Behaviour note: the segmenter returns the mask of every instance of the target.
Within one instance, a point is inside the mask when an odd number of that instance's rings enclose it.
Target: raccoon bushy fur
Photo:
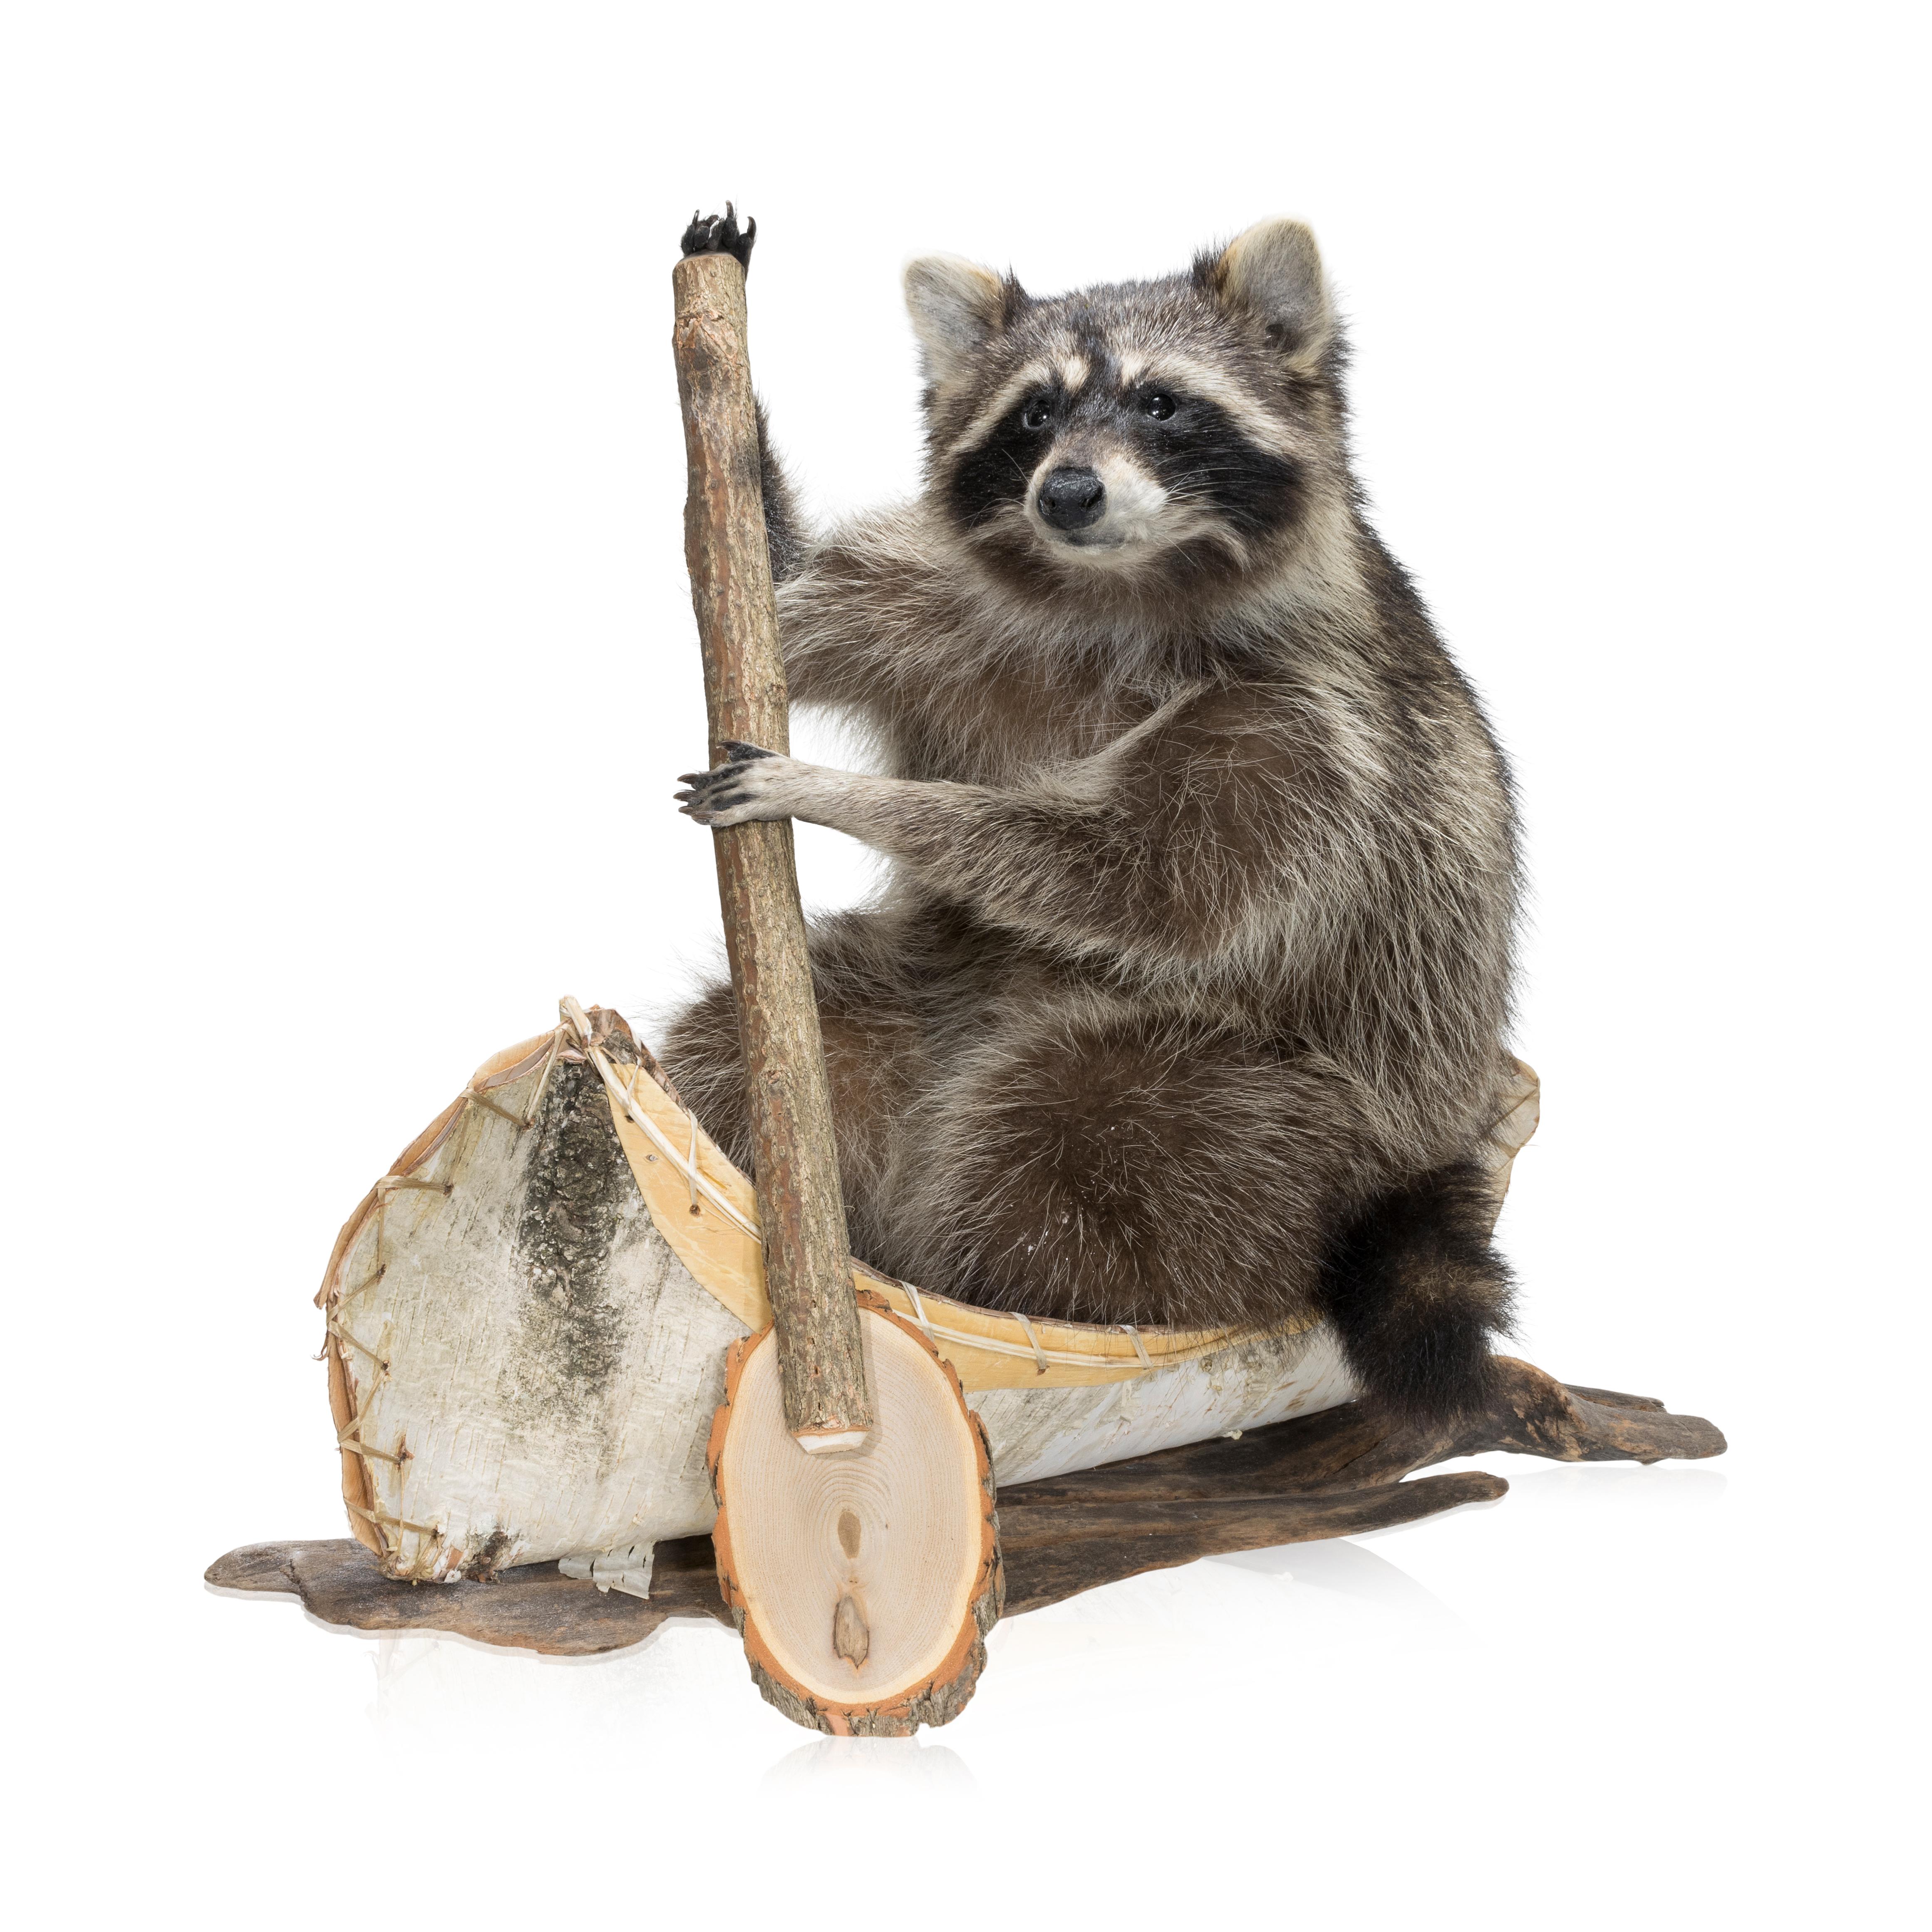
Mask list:
[[[838,772],[743,746],[679,795],[701,824],[791,816],[844,830],[893,861],[879,902],[817,922],[811,940],[854,1249],[880,1268],[970,1302],[1078,1321],[1198,1324],[1327,1315],[1364,1392],[1406,1414],[1444,1418],[1481,1402],[1510,1300],[1476,1150],[1499,1110],[1518,880],[1510,782],[1478,702],[1438,640],[1418,593],[1370,526],[1348,464],[1341,334],[1313,238],[1300,224],[1270,220],[1172,278],[1035,299],[1013,279],[950,257],[914,261],[904,288],[925,362],[927,454],[920,496],[811,536],[768,452],[766,501],[790,696],[861,724],[885,776]],[[710,1131],[741,1164],[751,1158],[732,1000],[716,986],[672,1027],[664,1059]],[[739,246],[736,232],[698,223],[686,247]]]

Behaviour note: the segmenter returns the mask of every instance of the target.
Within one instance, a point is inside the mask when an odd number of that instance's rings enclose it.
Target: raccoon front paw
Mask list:
[[[724,216],[703,216],[695,212],[682,238],[681,248],[683,256],[724,253],[734,257],[747,274],[757,231],[755,220],[748,216],[741,232],[733,204],[728,200]]]
[[[689,788],[674,794],[684,814],[716,830],[753,821],[782,819],[790,814],[804,768],[790,758],[757,746],[735,741],[725,741],[728,763],[710,771],[680,775],[680,782]]]

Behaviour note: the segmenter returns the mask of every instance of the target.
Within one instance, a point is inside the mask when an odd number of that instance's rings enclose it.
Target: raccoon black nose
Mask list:
[[[1040,515],[1052,527],[1069,532],[1084,528],[1099,520],[1105,509],[1105,488],[1100,476],[1090,468],[1063,467],[1051,472],[1040,487],[1038,501]]]

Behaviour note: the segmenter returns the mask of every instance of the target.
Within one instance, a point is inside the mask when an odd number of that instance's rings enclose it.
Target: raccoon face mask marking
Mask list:
[[[1018,567],[1145,573],[1186,562],[1178,554],[1218,549],[1226,566],[1245,565],[1256,543],[1284,532],[1299,506],[1300,471],[1286,424],[1264,419],[1260,402],[1219,400],[1180,380],[1184,369],[1125,382],[1119,358],[1103,347],[1087,353],[1094,376],[1076,392],[1060,379],[995,389],[1004,411],[973,423],[941,460],[944,500],[956,527],[994,562]]]
[[[1312,238],[1298,223],[1271,221],[1252,230],[1186,275],[1035,299],[1013,279],[950,256],[916,260],[906,272],[905,290],[927,376],[928,487],[952,529],[986,567],[1025,592],[1049,595],[1112,577],[1142,605],[1166,590],[1197,597],[1211,580],[1232,583],[1291,558],[1316,497],[1346,490],[1339,397],[1328,363],[1336,341],[1332,310]]]

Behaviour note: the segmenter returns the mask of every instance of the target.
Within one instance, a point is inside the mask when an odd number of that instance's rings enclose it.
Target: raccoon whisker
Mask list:
[[[975,519],[980,525],[1001,520],[1024,521],[1024,506],[1016,502],[1007,502],[990,506]]]

